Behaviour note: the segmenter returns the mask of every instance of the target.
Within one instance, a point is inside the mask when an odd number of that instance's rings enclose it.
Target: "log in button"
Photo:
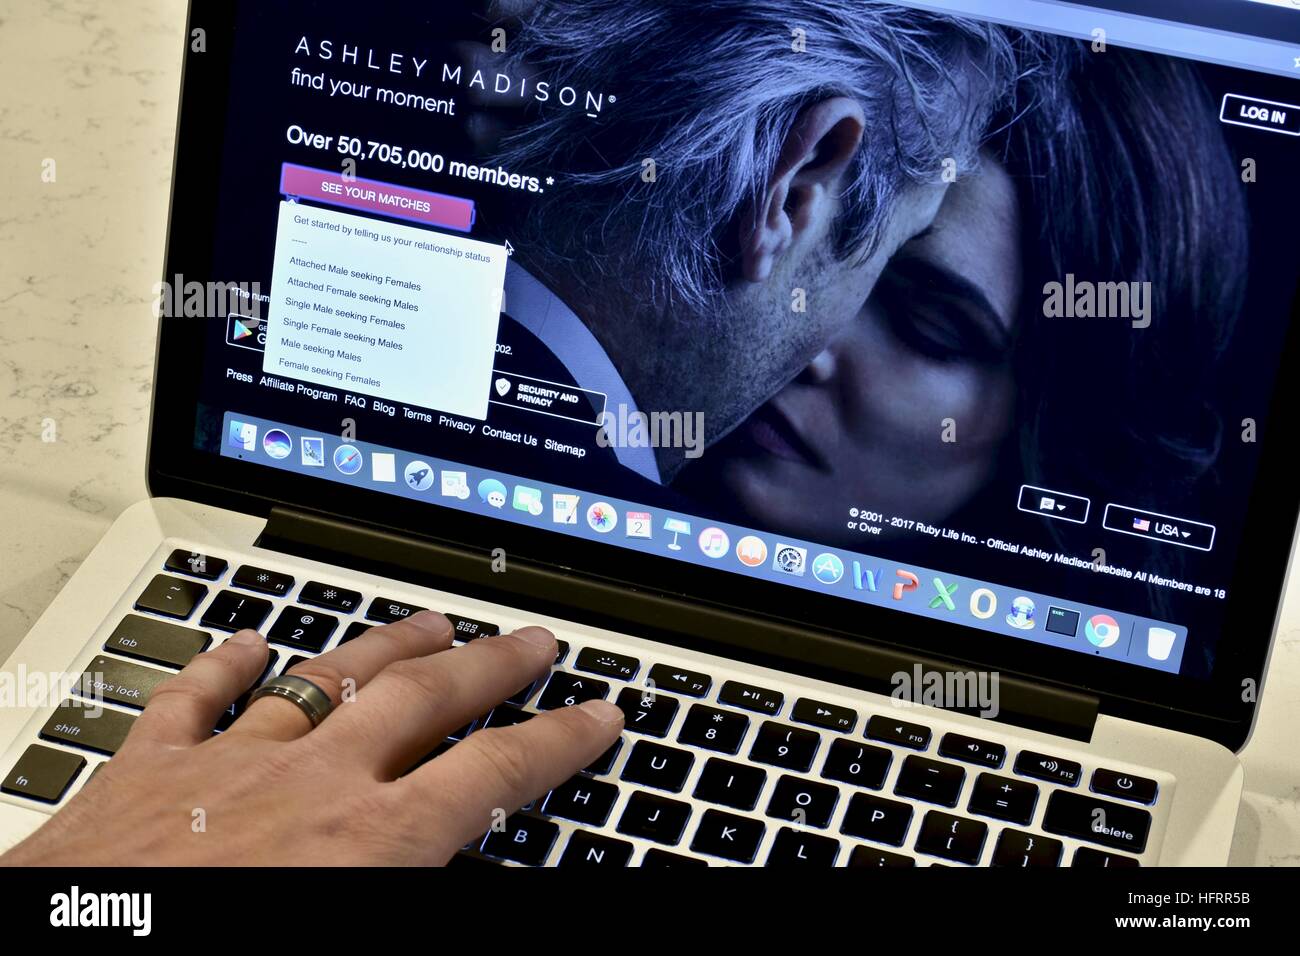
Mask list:
[[[1108,503],[1103,519],[1103,527],[1110,531],[1152,539],[1166,543],[1206,551],[1212,550],[1215,534],[1214,526],[1186,519]]]
[[[1292,136],[1300,136],[1300,106],[1231,94],[1225,94],[1221,109],[1221,121],[1228,124],[1256,128]]]

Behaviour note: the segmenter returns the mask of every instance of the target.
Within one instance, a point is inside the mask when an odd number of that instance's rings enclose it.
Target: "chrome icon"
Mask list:
[[[1085,634],[1090,643],[1099,648],[1109,647],[1118,642],[1120,635],[1120,627],[1118,623],[1113,617],[1103,614],[1098,614],[1090,617],[1085,626]]]

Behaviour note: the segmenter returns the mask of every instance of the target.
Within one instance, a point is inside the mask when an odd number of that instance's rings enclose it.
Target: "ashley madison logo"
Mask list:
[[[615,97],[602,92],[581,89],[546,79],[536,79],[499,72],[471,69],[462,64],[435,60],[406,52],[388,51],[325,39],[313,42],[310,37],[303,36],[294,50],[294,56],[313,58],[326,63],[339,64],[365,69],[381,75],[405,77],[497,95],[582,110],[590,117],[598,117],[607,102],[614,103]]]

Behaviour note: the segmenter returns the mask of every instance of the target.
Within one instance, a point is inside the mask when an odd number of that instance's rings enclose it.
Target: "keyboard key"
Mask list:
[[[806,826],[824,828],[828,826],[839,796],[839,788],[784,774],[777,782],[767,808],[766,815]]]
[[[617,756],[623,745],[623,738],[620,737],[599,757],[584,769],[585,773],[601,776],[610,773]]]
[[[39,745],[30,745],[24,752],[9,774],[0,785],[0,792],[28,798],[47,803],[58,803],[86,764],[85,758],[75,753]]]
[[[359,607],[363,598],[362,594],[358,591],[333,586],[310,580],[303,587],[299,595],[299,601],[304,604],[335,611],[345,614],[351,614]]]
[[[869,744],[860,744],[852,740],[833,740],[822,771],[822,778],[845,782],[856,786],[879,790],[883,785],[892,760],[892,755],[889,750]]]
[[[726,681],[719,692],[719,703],[739,707],[773,716],[780,712],[784,699],[781,693],[735,681]]]
[[[655,794],[638,791],[631,795],[617,826],[618,832],[664,844],[673,845],[679,842],[691,815],[692,807],[687,803],[669,799]]]
[[[382,623],[393,623],[427,609],[423,607],[412,605],[386,598],[378,597],[373,600],[367,609],[366,619]]]
[[[500,635],[501,631],[498,625],[448,613],[445,615],[451,623],[453,628],[453,640],[469,641],[485,637]]]
[[[965,777],[965,771],[958,766],[915,755],[909,755],[904,759],[895,787],[895,793],[902,796],[950,807],[956,807]]]
[[[293,588],[296,579],[291,575],[247,565],[238,568],[230,581],[233,586],[278,597],[286,596]]]
[[[1105,769],[1098,769],[1093,772],[1091,784],[1092,791],[1098,793],[1146,805],[1153,804],[1156,800],[1159,785],[1154,780]]]
[[[891,719],[884,715],[873,715],[867,723],[866,734],[867,738],[923,751],[928,747],[931,736],[930,728],[920,725]]]
[[[750,722],[746,715],[716,709],[705,704],[695,704],[690,708],[677,738],[680,743],[729,754],[737,753]]]
[[[340,646],[359,637],[371,629],[376,625],[358,621],[349,624],[339,642]]]
[[[250,688],[221,713],[214,728],[217,732],[226,730],[242,715],[249,705],[252,690],[260,685],[270,678],[280,657],[280,653],[273,648],[269,648],[267,666]]]
[[[1017,774],[1072,787],[1077,786],[1083,769],[1079,763],[1029,751],[1022,751],[1017,758],[1014,769]]]
[[[1027,782],[982,772],[976,779],[968,805],[969,812],[1027,826],[1032,819],[1038,796],[1038,786]]]
[[[231,591],[222,591],[214,599],[201,619],[202,626],[230,632],[235,632],[246,628],[259,629],[272,609],[272,602],[261,598],[250,597]]]
[[[623,867],[628,866],[634,846],[628,842],[579,830],[573,833],[557,866],[566,867],[572,866]]]
[[[576,669],[622,680],[632,680],[640,669],[640,662],[634,657],[587,647],[579,651],[573,665]]]
[[[939,748],[940,756],[980,765],[990,769],[1001,769],[1007,755],[1005,746],[954,733],[948,733],[942,738]]]
[[[520,724],[534,717],[534,714],[506,704],[496,706],[484,724],[484,729],[509,727]]]
[[[567,658],[570,648],[569,643],[562,639],[557,639],[557,653],[555,663],[557,665],[561,664]]]
[[[90,708],[69,700],[59,706],[45,724],[39,734],[42,740],[64,743],[111,756],[120,748],[135,720],[134,716],[102,707]],[[89,716],[98,710],[98,716]]]
[[[768,721],[761,726],[749,753],[751,760],[795,771],[807,771],[812,765],[820,740],[819,735],[812,731]]]
[[[910,857],[858,844],[854,849],[848,861],[848,867],[900,868],[915,867],[915,860]]]
[[[303,655],[295,655],[287,660],[281,673],[287,673],[300,664],[305,663],[313,658]]]
[[[1069,836],[1115,849],[1140,854],[1145,848],[1152,817],[1147,811],[1085,795],[1056,790],[1050,795],[1042,826],[1048,832]]]
[[[551,676],[537,703],[538,710],[551,710],[566,706],[571,706],[595,699],[606,699],[609,689],[609,683],[594,678],[562,672],[555,672]]]
[[[624,767],[621,779],[672,792],[680,792],[694,762],[694,757],[689,752],[642,740],[635,744]]]
[[[898,846],[904,842],[913,811],[911,805],[866,794],[857,793],[852,796],[840,828],[843,833],[885,844]]]
[[[839,842],[831,838],[808,833],[790,828],[782,828],[777,834],[765,863],[768,867],[781,866],[812,866],[833,867],[839,852]]]
[[[791,713],[791,718],[796,721],[834,731],[850,733],[856,728],[857,716],[855,711],[849,708],[824,703],[806,698],[799,698],[795,703]]]
[[[275,643],[315,653],[321,652],[337,627],[338,619],[330,615],[313,610],[296,607],[290,607],[283,610],[268,633],[268,640]]]
[[[760,821],[709,808],[703,815],[690,847],[692,851],[744,863],[752,863],[765,832],[765,826]]]
[[[448,739],[454,741],[460,741],[469,736],[474,729],[476,725],[481,725],[478,729],[484,729],[488,715],[483,715],[456,729],[448,735]]]
[[[1060,863],[1063,846],[1060,842],[1043,836],[1005,828],[999,836],[990,864],[996,867],[1057,867]]]
[[[600,827],[604,824],[619,794],[619,788],[614,784],[577,775],[552,791],[546,798],[541,812],[547,816],[556,816],[579,823]]]
[[[165,570],[188,575],[211,581],[219,579],[226,571],[228,564],[226,560],[183,549],[177,549],[172,552],[165,563]]]
[[[539,682],[533,682],[520,690],[506,700],[507,703],[520,708],[526,704],[536,690]]]
[[[766,780],[766,772],[760,768],[717,758],[709,758],[695,787],[694,796],[698,799],[742,810],[751,810],[755,808]]]
[[[617,706],[625,712],[625,730],[661,738],[666,736],[679,708],[679,702],[674,698],[647,688],[626,687],[621,691],[616,701]]]
[[[134,604],[135,609],[178,619],[187,619],[207,595],[208,589],[206,585],[200,583],[162,574],[157,574]]]
[[[559,833],[559,826],[552,822],[518,814],[514,814],[507,819],[502,830],[493,830],[486,835],[481,846],[481,852],[488,856],[531,866],[540,866],[544,864]]]
[[[699,859],[665,851],[654,848],[647,850],[640,865],[644,868],[653,868],[702,866],[707,867],[707,862]]]
[[[156,687],[165,680],[176,675],[154,668],[98,655],[93,660],[79,679],[74,691],[79,697],[99,701],[107,701],[124,705],[137,709],[143,709]]]
[[[975,864],[979,860],[988,831],[988,826],[984,823],[936,811],[928,811],[922,823],[915,847],[919,852],[966,864]]]
[[[712,678],[705,674],[662,664],[654,664],[648,673],[648,682],[658,689],[667,690],[687,696],[699,698],[706,696],[712,684]]]
[[[1080,847],[1075,852],[1072,863],[1072,867],[1099,867],[1103,868],[1116,867],[1140,867],[1139,861],[1134,858],[1111,853],[1087,847]]]
[[[116,627],[104,645],[104,650],[120,655],[179,669],[187,665],[193,657],[207,649],[211,642],[211,635],[205,632],[132,614],[125,617]]]

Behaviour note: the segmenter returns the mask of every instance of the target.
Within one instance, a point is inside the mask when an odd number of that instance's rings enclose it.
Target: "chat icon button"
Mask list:
[[[498,480],[489,478],[480,482],[477,489],[480,500],[497,509],[504,507],[507,499],[507,490],[505,485]]]

